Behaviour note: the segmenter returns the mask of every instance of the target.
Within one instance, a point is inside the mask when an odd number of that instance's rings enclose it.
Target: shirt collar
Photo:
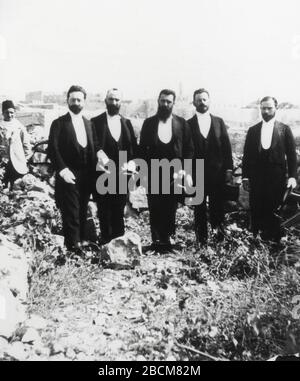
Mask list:
[[[262,126],[274,126],[275,120],[275,115],[272,119],[267,122],[264,120],[262,120]]]
[[[72,119],[77,119],[82,118],[82,115],[83,117],[82,111],[78,114],[73,113],[70,109],[69,112],[69,113]]]
[[[208,118],[210,115],[209,111],[208,110],[204,113],[198,113],[200,112],[196,111],[197,118],[204,119],[204,118]]]

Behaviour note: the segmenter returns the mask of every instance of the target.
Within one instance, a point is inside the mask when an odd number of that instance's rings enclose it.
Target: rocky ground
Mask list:
[[[28,264],[28,285],[27,300],[23,301],[21,286],[12,287],[13,277],[3,270],[0,276],[0,293],[5,280],[13,298],[17,296],[26,313],[11,331],[0,334],[0,359],[5,360],[230,360],[265,360],[278,355],[299,353],[300,331],[297,296],[300,292],[299,232],[291,230],[279,248],[252,238],[246,230],[246,212],[232,208],[232,212],[227,214],[227,236],[224,242],[218,243],[211,231],[208,249],[196,250],[192,223],[192,210],[187,207],[179,208],[177,214],[176,250],[172,253],[161,255],[151,252],[141,252],[139,245],[147,246],[150,242],[150,235],[147,209],[140,212],[128,207],[126,214],[126,231],[138,233],[140,241],[131,243],[134,253],[134,261],[129,258],[126,266],[103,261],[103,252],[95,246],[87,249],[85,257],[66,257],[60,234],[60,220],[49,188],[43,183],[34,183],[33,178],[31,183],[21,184],[14,194],[1,194],[0,213],[1,218],[2,248],[6,247],[5,239],[21,248]]]

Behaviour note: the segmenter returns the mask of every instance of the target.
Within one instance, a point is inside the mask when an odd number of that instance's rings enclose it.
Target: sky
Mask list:
[[[300,0],[186,0],[0,0],[0,94],[20,98],[28,91],[64,92],[73,84],[81,84],[90,93],[105,93],[108,88],[115,87],[122,89],[126,99],[156,98],[161,88],[171,88],[178,92],[181,83],[183,94],[192,98],[193,91],[201,86],[210,90],[212,101],[224,104],[245,104],[267,95],[276,96],[280,102],[286,100],[300,105]]]

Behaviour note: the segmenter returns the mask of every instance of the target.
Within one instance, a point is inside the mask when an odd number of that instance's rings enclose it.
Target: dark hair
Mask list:
[[[278,102],[276,98],[274,97],[269,96],[265,96],[265,97],[261,99],[260,104],[260,106],[263,102],[273,100],[276,108],[277,108],[278,104]]]
[[[158,99],[160,98],[162,94],[167,95],[172,95],[174,99],[174,102],[176,98],[176,94],[175,91],[168,89],[164,89],[160,91]]]
[[[84,99],[86,99],[87,95],[87,94],[84,88],[80,86],[76,85],[72,85],[69,89],[67,93],[67,99],[68,99],[71,93],[74,92],[82,92],[84,95]]]
[[[15,109],[15,105],[14,105],[13,101],[9,100],[5,100],[4,102],[3,100],[2,107],[2,112],[3,112],[11,108]]]
[[[201,88],[196,90],[195,89],[193,96],[193,100],[194,100],[196,95],[199,94],[205,93],[209,96],[207,97],[210,97],[209,93],[205,88]]]

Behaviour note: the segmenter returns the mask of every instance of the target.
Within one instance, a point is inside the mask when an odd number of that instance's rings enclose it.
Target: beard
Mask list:
[[[200,113],[202,114],[208,111],[209,107],[207,105],[201,104],[203,105],[199,105],[196,110]]]
[[[120,106],[107,104],[106,107],[107,107],[107,111],[110,116],[113,116],[119,114],[120,108]]]
[[[78,105],[69,105],[69,109],[75,114],[78,114],[82,111],[83,107]]]
[[[172,112],[172,108],[170,109],[164,106],[159,106],[158,109],[157,114],[159,119],[164,120],[168,119],[171,116]]]
[[[274,119],[275,114],[271,115],[267,114],[262,114],[262,117],[265,122],[269,122],[273,117]]]

